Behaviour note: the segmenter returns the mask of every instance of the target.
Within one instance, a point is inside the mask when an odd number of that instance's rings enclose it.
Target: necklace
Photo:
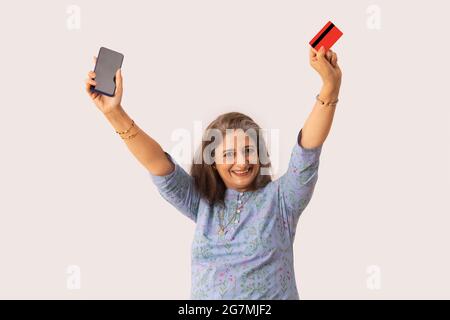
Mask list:
[[[233,221],[236,225],[239,221],[239,217],[240,213],[243,208],[245,203],[246,203],[254,196],[256,192],[253,192],[251,196],[250,196],[243,204],[241,198],[240,200],[238,195],[238,199],[235,212],[231,218],[225,226],[223,225],[224,219],[224,210],[222,209],[219,213],[219,227],[218,232],[219,236],[223,236],[227,231],[225,230]],[[243,193],[243,192],[239,193],[242,197]]]

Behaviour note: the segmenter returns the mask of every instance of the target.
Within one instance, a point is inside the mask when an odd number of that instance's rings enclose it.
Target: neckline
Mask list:
[[[242,197],[246,197],[246,196],[255,192],[255,190],[243,191],[239,191],[235,189],[229,188],[228,187],[225,191],[225,198],[233,198],[238,196]]]

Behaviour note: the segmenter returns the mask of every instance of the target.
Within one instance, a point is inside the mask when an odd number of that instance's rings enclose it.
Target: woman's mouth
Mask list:
[[[250,175],[252,171],[252,168],[249,168],[245,170],[232,170],[232,173],[237,176],[240,177],[244,177]]]

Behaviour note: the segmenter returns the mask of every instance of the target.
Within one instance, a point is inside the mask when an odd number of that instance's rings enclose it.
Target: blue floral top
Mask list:
[[[278,179],[255,191],[241,192],[228,188],[225,193],[225,208],[219,204],[209,205],[205,199],[201,198],[194,186],[193,178],[167,153],[168,158],[175,164],[175,170],[164,176],[150,175],[162,197],[182,213],[196,223],[195,235],[192,244],[191,299],[299,299],[294,272],[293,257],[293,245],[297,223],[301,214],[311,199],[318,177],[319,159],[323,145],[312,149],[303,148],[300,144],[302,131],[300,131],[291,154],[288,170]],[[223,233],[219,232],[219,213],[223,210],[223,225],[228,225]]]

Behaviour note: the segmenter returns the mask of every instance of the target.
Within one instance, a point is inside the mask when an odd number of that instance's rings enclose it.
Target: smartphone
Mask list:
[[[117,70],[121,68],[124,56],[120,53],[104,47],[101,47],[98,54],[94,71],[96,74],[95,80],[96,82],[96,86],[91,86],[91,91],[99,93],[110,97],[114,96],[116,87],[115,76]]]

